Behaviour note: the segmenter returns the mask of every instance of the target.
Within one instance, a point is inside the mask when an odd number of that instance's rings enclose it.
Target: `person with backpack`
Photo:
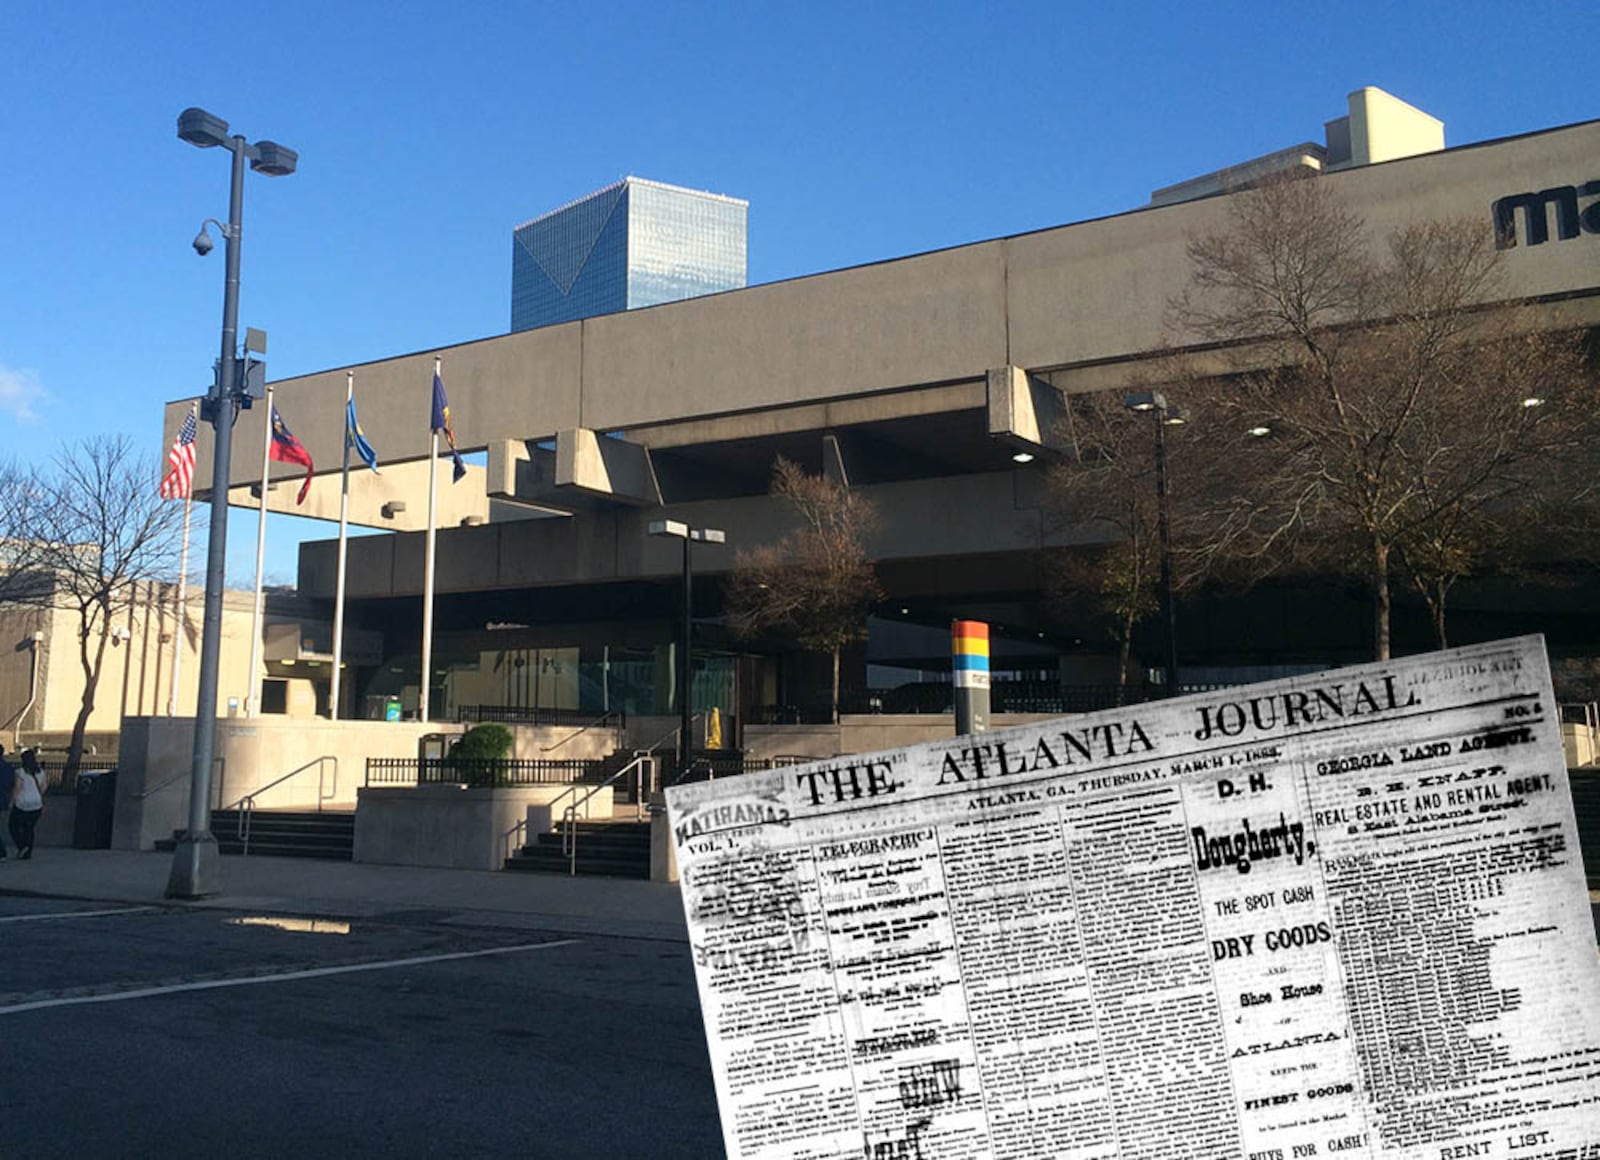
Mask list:
[[[44,775],[38,764],[36,752],[30,748],[22,752],[22,769],[13,771],[9,832],[20,860],[32,859],[35,829],[44,807]]]

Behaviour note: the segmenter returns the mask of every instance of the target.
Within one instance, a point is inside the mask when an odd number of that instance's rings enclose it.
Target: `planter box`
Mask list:
[[[456,785],[426,785],[414,787],[372,787],[359,790],[355,826],[354,862],[484,870],[502,870],[505,860],[528,840],[524,829],[531,807],[544,806],[569,787],[560,785],[497,789],[471,789]]]

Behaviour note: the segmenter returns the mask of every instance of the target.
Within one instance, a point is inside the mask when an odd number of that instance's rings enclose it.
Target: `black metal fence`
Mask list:
[[[752,758],[741,755],[717,756],[701,753],[692,758],[689,769],[680,776],[673,776],[668,784],[682,784],[688,782],[710,780],[770,769],[780,766],[800,763],[790,759]]]
[[[620,710],[613,710],[598,716],[594,710],[586,710],[546,707],[480,705],[464,705],[457,708],[458,722],[465,724],[487,723],[566,726],[594,726],[603,725],[621,727],[625,724],[625,714]]]
[[[116,754],[84,754],[80,760],[77,773],[70,780],[66,775],[66,756],[52,756],[39,758],[38,764],[45,777],[45,793],[55,795],[71,795],[77,792],[77,774],[113,770],[117,765]],[[21,763],[18,753],[7,752],[7,760],[20,769]]]
[[[603,778],[604,761],[579,759],[557,760],[525,759],[460,759],[448,756],[444,758],[368,758],[366,762],[366,786],[403,786],[433,784],[462,784],[475,788],[503,788],[521,786],[572,784],[576,782],[597,782]]]

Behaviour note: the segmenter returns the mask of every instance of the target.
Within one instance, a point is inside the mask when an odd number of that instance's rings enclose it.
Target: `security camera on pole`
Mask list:
[[[227,122],[198,108],[188,108],[178,116],[178,137],[200,148],[225,147],[232,153],[229,220],[226,226],[216,223],[226,242],[225,286],[220,356],[216,380],[201,412],[214,428],[210,522],[190,794],[188,828],[177,844],[166,893],[171,898],[202,898],[220,892],[217,843],[209,828],[209,798],[214,746],[225,562],[232,430],[237,405],[247,405],[245,377],[236,353],[244,164],[271,177],[295,172],[297,152],[267,140],[251,144],[241,135],[229,136]],[[203,257],[213,247],[204,224],[192,247]]]

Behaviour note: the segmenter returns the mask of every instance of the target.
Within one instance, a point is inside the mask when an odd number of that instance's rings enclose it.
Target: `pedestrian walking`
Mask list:
[[[32,858],[35,828],[44,808],[44,777],[34,750],[30,748],[21,752],[22,768],[14,771],[9,831],[19,859],[26,860]]]
[[[16,774],[15,768],[5,757],[5,747],[0,743],[0,813],[9,811],[15,790]],[[3,838],[0,838],[0,860],[5,860],[7,853]]]

